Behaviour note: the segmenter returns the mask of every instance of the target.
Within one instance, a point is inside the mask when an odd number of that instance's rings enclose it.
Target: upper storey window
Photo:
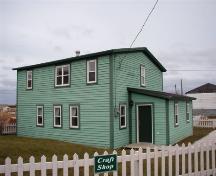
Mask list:
[[[64,86],[68,86],[70,83],[70,65],[63,65],[61,66],[56,66],[55,73],[55,86],[57,87]]]
[[[140,82],[141,86],[145,86],[146,84],[146,79],[145,72],[145,68],[142,64],[140,67]]]
[[[95,59],[93,60],[88,60],[87,63],[87,82],[88,84],[92,83],[96,83],[97,81],[97,60]]]
[[[26,88],[28,89],[32,89],[32,80],[33,82],[32,77],[32,71],[28,71],[26,72],[27,76],[26,74],[27,80],[26,84],[27,84]]]

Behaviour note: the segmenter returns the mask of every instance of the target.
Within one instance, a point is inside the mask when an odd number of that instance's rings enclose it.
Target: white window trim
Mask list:
[[[174,118],[175,126],[177,126],[179,125],[179,107],[178,103],[175,103],[174,108],[174,116],[175,120]],[[177,117],[177,123],[176,120],[176,115]]]
[[[186,103],[186,121],[189,122],[190,120],[190,114],[189,110],[190,108],[190,104],[188,103]]]
[[[32,89],[33,81],[33,77],[32,70],[29,71],[28,72],[27,70],[26,75],[27,73],[26,78],[27,76],[26,81],[27,79],[26,86],[27,89]],[[28,84],[28,81],[31,81],[31,86],[29,88]],[[31,79],[28,78],[28,75],[31,74]]]
[[[123,104],[119,106],[120,110],[119,108],[120,113],[119,111],[120,123],[120,128],[123,129],[121,128],[126,128],[127,124],[127,106],[124,104]],[[122,116],[126,117],[125,118],[125,125],[121,125],[121,120]],[[121,113],[121,107],[125,107],[125,115],[123,115]]]
[[[65,65],[56,66],[55,68],[55,87],[61,87],[70,85],[70,64],[67,64]],[[62,78],[62,82],[59,86],[57,83],[57,69],[60,68],[62,69],[62,76],[61,74]],[[63,79],[64,75],[63,72],[63,68],[67,66],[68,68],[68,84],[64,84],[63,81],[64,83],[64,77]]]
[[[55,107],[54,105],[53,112],[53,118],[54,122],[54,127],[61,127],[62,125],[62,109],[61,105],[56,105]],[[55,124],[56,123],[55,118],[56,118],[55,114],[55,110],[56,108],[60,108],[60,125]]]
[[[77,128],[78,130],[79,126],[79,117],[80,119],[79,115],[80,117],[80,113],[79,106],[77,105],[70,105],[70,128]],[[77,116],[73,116],[72,113],[73,115],[72,111],[72,107],[73,108],[76,107],[77,109]],[[77,126],[72,125],[72,119],[73,117],[77,118]]]
[[[146,86],[146,70],[145,70],[145,66],[143,65],[140,66],[140,84],[141,84],[141,86]],[[142,83],[142,82],[144,82]],[[143,80],[143,81],[142,80]]]
[[[37,105],[37,117],[36,122],[37,120],[37,126],[43,126],[44,124],[44,107],[39,105],[38,107]],[[40,108],[42,108],[42,124],[39,124],[38,121],[38,115],[39,117],[38,110]]]
[[[87,83],[96,83],[97,81],[97,60],[95,59],[91,60],[88,60],[87,63]],[[89,81],[89,73],[91,72],[95,72],[95,81]],[[89,71],[89,64],[90,62],[94,62],[95,64],[95,71]]]

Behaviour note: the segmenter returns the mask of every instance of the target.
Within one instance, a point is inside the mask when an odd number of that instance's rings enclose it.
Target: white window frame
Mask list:
[[[53,108],[53,117],[54,123],[54,127],[62,127],[62,106],[60,105],[55,105]],[[56,124],[56,117],[57,117],[55,113],[55,110],[56,108],[60,108],[60,117],[59,115],[60,119],[60,125]]]
[[[141,86],[146,86],[146,73],[145,66],[144,65],[140,65],[140,82]]]
[[[127,124],[127,105],[123,104],[122,103],[119,107],[119,111],[120,125],[121,130],[122,128],[126,128]],[[121,124],[122,118],[123,116],[125,119],[125,125],[123,125]],[[125,110],[125,114],[123,114],[121,113],[121,109],[123,106]]]
[[[57,87],[61,87],[70,85],[70,64],[65,64],[67,65],[63,65],[57,66],[55,68],[55,86]],[[58,78],[57,73],[58,68],[61,68],[62,72],[62,74],[58,77],[62,77],[62,81],[61,84],[58,85],[57,82],[57,76]],[[64,76],[67,76],[67,75],[64,75],[64,67],[68,67],[68,79],[68,83],[66,84],[64,84]]]
[[[77,128],[78,130],[79,126],[80,114],[80,110],[79,105],[70,105],[70,128]],[[77,108],[77,116],[73,116],[72,110],[73,108]],[[73,123],[72,118],[77,118],[77,126],[73,125],[72,123],[72,121]]]
[[[37,108],[37,120],[36,118],[37,123],[36,121],[37,126],[44,126],[44,107],[42,105],[38,105]],[[41,116],[42,120],[42,122],[41,125],[38,121],[38,117]],[[40,107],[42,109],[42,113],[43,114],[39,115],[38,111],[39,113],[38,109],[39,110]]]
[[[27,79],[26,84],[26,88],[30,90],[31,88],[32,90],[33,81],[32,77],[33,78],[32,70],[30,70],[26,72],[26,81]],[[31,85],[29,88],[28,82],[31,81]],[[31,75],[31,79],[29,79],[29,73]]]
[[[187,102],[186,105],[186,121],[189,122],[190,120],[190,110],[189,112],[190,107],[190,103]]]
[[[97,59],[93,59],[91,60],[87,60],[87,83],[89,84],[98,82],[97,81]],[[95,74],[95,80],[94,81],[90,81],[89,78],[89,74],[90,72],[94,72]],[[95,70],[94,71],[90,71],[89,68],[89,64],[92,62],[94,62],[95,66]]]
[[[179,124],[179,107],[178,103],[175,103],[174,106],[174,120],[175,126],[178,126]]]

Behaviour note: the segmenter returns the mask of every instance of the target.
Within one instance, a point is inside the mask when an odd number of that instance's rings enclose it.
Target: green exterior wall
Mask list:
[[[170,100],[172,101],[169,101],[169,132],[170,130],[169,142],[170,144],[174,144],[188,136],[192,135],[193,133],[193,129],[192,112],[192,103],[190,100],[190,120],[188,123],[186,120],[186,101],[177,101],[179,105],[179,121],[178,126],[175,126],[174,121],[174,100]]]
[[[110,104],[109,73],[109,56],[105,56],[98,59],[98,83],[93,85],[86,85],[86,60],[80,60],[71,62],[71,85],[68,87],[54,88],[54,79],[55,66],[49,66],[33,69],[33,90],[26,90],[26,71],[18,71],[18,83],[17,87],[18,93],[18,112],[17,116],[18,124],[18,136],[29,136],[39,138],[48,138],[66,141],[88,145],[102,147],[110,147]],[[80,104],[80,129],[69,129],[69,104]],[[53,104],[62,104],[63,128],[53,128]],[[44,127],[36,127],[36,104],[44,104]]]
[[[143,88],[151,90],[162,91],[162,73],[155,64],[150,61],[148,57],[145,56],[143,52],[134,52],[136,53],[120,54],[115,55],[111,58],[113,58],[113,106],[118,108],[120,103],[128,103],[128,94],[127,87],[139,88]],[[114,132],[114,148],[120,147],[128,144],[129,142],[129,111],[127,111],[127,126],[125,129],[119,129],[120,123],[118,114],[115,113],[114,122],[113,120]],[[146,85],[145,87],[141,87],[140,82],[140,66],[141,64],[145,66],[146,70]],[[129,106],[127,106],[127,110],[129,109]]]

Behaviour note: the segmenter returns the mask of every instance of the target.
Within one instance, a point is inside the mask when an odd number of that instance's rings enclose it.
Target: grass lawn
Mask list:
[[[77,153],[82,159],[85,152],[87,152],[91,157],[96,151],[100,154],[102,154],[105,150],[106,149],[95,148],[87,146],[58,141],[45,139],[39,139],[23,137],[12,136],[6,135],[8,136],[0,136],[0,165],[4,164],[4,161],[6,157],[10,157],[12,159],[12,163],[16,163],[19,156],[23,157],[24,161],[24,162],[28,162],[30,156],[34,156],[36,160],[36,162],[40,161],[40,157],[44,155],[46,156],[48,161],[51,161],[52,156],[55,154],[58,156],[58,160],[62,160],[64,154],[68,154],[69,155],[69,159],[72,159],[74,153]]]
[[[181,144],[184,143],[187,145],[189,142],[193,143],[198,140],[205,136],[212,131],[214,131],[214,129],[212,128],[204,128],[194,127],[193,130],[193,135],[186,138],[178,142],[179,145],[183,145]]]

